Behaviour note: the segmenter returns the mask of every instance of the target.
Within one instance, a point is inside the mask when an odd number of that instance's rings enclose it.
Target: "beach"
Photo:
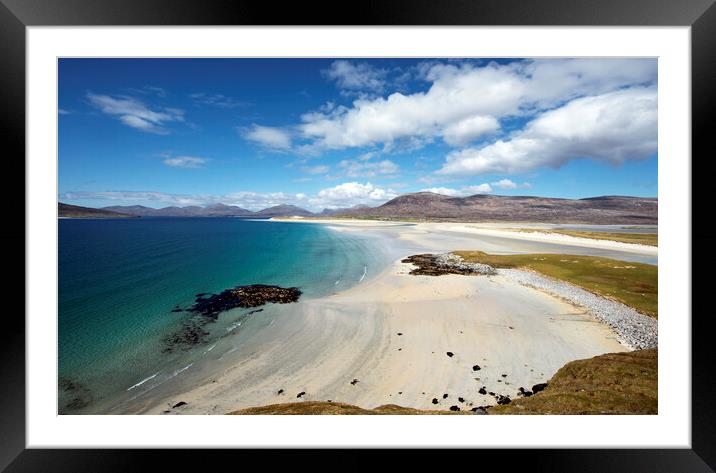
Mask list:
[[[597,355],[631,350],[610,326],[594,317],[583,307],[499,273],[491,276],[467,276],[463,275],[419,276],[408,274],[414,266],[400,261],[409,254],[463,250],[478,250],[497,253],[542,252],[589,254],[656,264],[656,248],[633,245],[566,241],[558,235],[547,235],[536,241],[533,234],[504,235],[505,230],[475,228],[473,224],[407,223],[323,220],[315,221],[338,232],[356,232],[372,238],[391,261],[379,274],[370,274],[353,287],[324,296],[275,307],[271,320],[265,320],[260,330],[236,334],[238,343],[228,352],[211,351],[216,363],[204,362],[202,371],[139,396],[116,413],[177,414],[222,414],[242,408],[299,401],[336,401],[370,409],[387,403],[422,409],[468,408],[494,404],[499,396],[517,397],[519,391],[547,381],[564,363]]]

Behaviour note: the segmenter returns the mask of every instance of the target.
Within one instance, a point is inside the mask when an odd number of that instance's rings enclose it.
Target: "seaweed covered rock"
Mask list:
[[[198,294],[192,307],[188,308],[188,312],[198,313],[208,317],[215,318],[222,312],[237,308],[246,308],[257,307],[269,303],[278,303],[282,304],[296,302],[302,293],[297,287],[284,288],[270,285],[254,284],[256,285],[240,286],[225,290],[218,294]]]
[[[423,254],[410,256],[402,260],[403,263],[411,263],[417,267],[411,270],[409,274],[416,275],[438,276],[448,274],[475,275],[496,275],[495,269],[488,265],[480,263],[473,263],[464,261],[461,257],[451,253],[443,254]]]

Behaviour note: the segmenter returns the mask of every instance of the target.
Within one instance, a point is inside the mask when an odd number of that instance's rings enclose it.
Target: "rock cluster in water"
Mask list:
[[[296,302],[302,293],[297,287],[284,288],[270,285],[254,284],[256,285],[240,286],[225,290],[218,294],[198,294],[192,307],[188,308],[188,312],[198,313],[211,318],[215,318],[222,312],[236,308],[246,308],[257,307],[269,303],[277,303],[282,304]]]
[[[460,257],[451,253],[443,254],[423,254],[410,256],[402,260],[403,263],[411,263],[417,267],[409,272],[410,274],[436,276],[448,274],[453,274],[472,275],[476,274],[483,275],[496,275],[495,269],[486,264],[466,262]]]

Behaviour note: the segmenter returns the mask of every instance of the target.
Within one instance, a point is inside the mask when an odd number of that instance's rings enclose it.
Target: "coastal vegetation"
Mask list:
[[[552,377],[543,391],[533,396],[514,399],[508,405],[500,405],[489,408],[489,414],[560,414],[565,415],[588,414],[658,414],[658,349],[649,349],[631,352],[606,354],[587,359],[569,362]]]
[[[495,268],[517,268],[533,270],[549,277],[565,281],[604,297],[620,302],[654,318],[658,318],[658,266],[633,262],[626,262],[608,258],[578,255],[544,254],[493,255],[478,251],[457,251],[453,253],[461,257],[467,262],[485,264]]]

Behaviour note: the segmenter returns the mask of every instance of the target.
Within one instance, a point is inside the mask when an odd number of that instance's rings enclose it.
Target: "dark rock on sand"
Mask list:
[[[448,357],[453,357],[454,355],[454,353],[452,352],[448,352],[446,353]]]
[[[442,395],[443,399],[445,399],[449,396],[448,395],[447,393]]]
[[[183,401],[179,401],[179,402],[173,405],[172,408],[177,408],[182,406],[187,405],[187,403]]]
[[[438,402],[439,402],[437,398],[433,398],[432,401],[433,404],[438,404]]]
[[[409,272],[412,275],[417,275],[438,276],[448,274],[474,275],[477,274],[489,275],[496,274],[494,269],[487,265],[476,263],[468,263],[463,261],[460,257],[450,254],[420,254],[410,256],[402,260],[403,263],[411,263],[417,267]]]
[[[279,389],[277,393],[277,395],[281,395],[285,392],[284,391],[283,389]]]
[[[484,388],[486,387],[481,387],[478,392],[481,394],[486,395],[487,393],[486,389]]]
[[[299,394],[295,397],[300,398],[306,394],[307,393],[303,391],[299,393],[297,393]]]
[[[500,405],[505,405],[510,403],[511,401],[510,397],[509,396],[499,395],[497,398],[497,404]]]
[[[458,400],[459,402],[464,403],[465,401],[465,399],[461,397],[459,397]]]
[[[540,384],[535,384],[532,388],[532,393],[535,394],[542,391],[546,388],[548,384],[546,383],[538,383]]]
[[[354,379],[349,383],[352,385],[356,385],[359,381],[358,379]]]
[[[459,406],[455,405],[452,406],[451,405],[449,409],[452,411],[460,411],[460,410]]]
[[[239,307],[244,308],[258,307],[267,303],[278,303],[282,304],[296,302],[302,293],[297,287],[286,288],[275,286],[256,284],[247,286],[238,286],[234,288],[225,290],[218,294],[207,295],[203,294],[197,296],[195,300],[195,304],[187,310],[194,313],[198,313],[211,318],[215,318],[222,312]]]
[[[475,365],[472,367],[473,371],[478,371],[482,368],[478,365]]]

